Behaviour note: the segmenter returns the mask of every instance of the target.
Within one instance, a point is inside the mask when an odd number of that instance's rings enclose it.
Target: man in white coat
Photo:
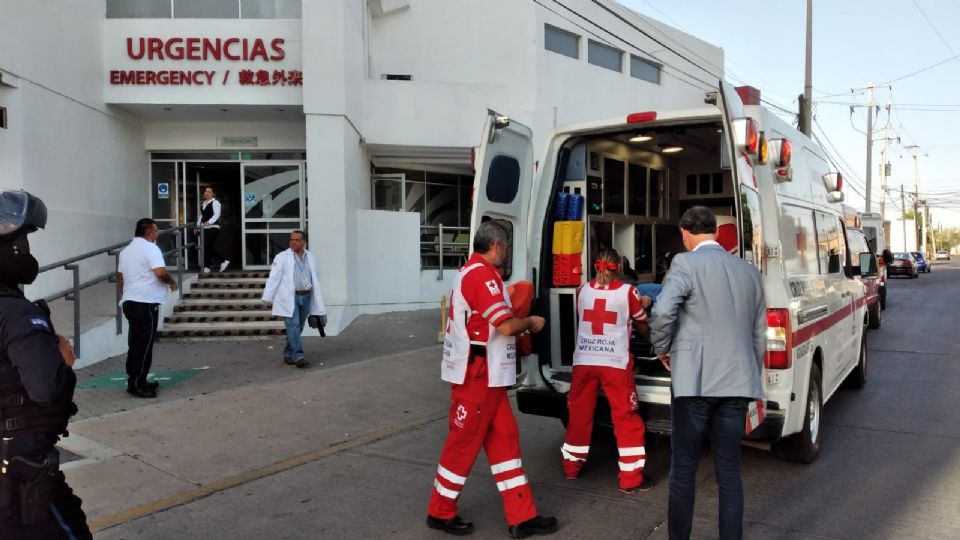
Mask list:
[[[321,326],[326,326],[326,311],[319,285],[316,260],[311,252],[305,249],[307,236],[305,232],[297,230],[290,233],[290,248],[278,254],[274,259],[262,298],[266,302],[272,304],[272,315],[285,317],[287,343],[283,353],[284,363],[301,368],[308,366],[302,347],[301,334],[305,323],[309,315],[319,316]]]

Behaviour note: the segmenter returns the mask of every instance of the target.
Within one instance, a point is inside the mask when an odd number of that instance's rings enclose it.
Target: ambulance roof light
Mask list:
[[[629,114],[626,118],[626,123],[630,124],[650,122],[656,120],[657,116],[656,111],[648,111],[644,112],[638,112]]]
[[[734,88],[736,91],[744,105],[760,105],[761,101],[761,94],[759,89],[751,86],[742,86]]]

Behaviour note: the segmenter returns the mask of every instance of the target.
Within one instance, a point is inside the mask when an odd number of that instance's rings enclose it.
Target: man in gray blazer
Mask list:
[[[668,526],[670,539],[688,539],[691,534],[695,492],[695,478],[705,437],[710,437],[719,488],[719,538],[724,539],[741,539],[744,501],[740,469],[741,456],[740,443],[744,431],[747,405],[751,400],[763,398],[762,374],[766,343],[766,312],[760,274],[752,265],[726,252],[716,241],[716,218],[709,208],[698,206],[686,210],[679,221],[686,252],[674,258],[653,311],[650,336],[656,353],[672,376],[672,456],[670,474]]]

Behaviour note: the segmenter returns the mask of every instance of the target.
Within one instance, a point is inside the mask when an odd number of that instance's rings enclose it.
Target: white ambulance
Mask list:
[[[786,457],[812,463],[821,448],[823,406],[845,381],[856,388],[864,385],[867,370],[865,293],[863,284],[851,277],[860,270],[860,254],[848,252],[842,210],[842,179],[816,144],[762,106],[756,89],[720,83],[718,92],[707,94],[702,109],[635,112],[613,120],[581,124],[553,131],[545,143],[545,156],[535,163],[530,129],[490,110],[482,144],[477,153],[473,225],[492,218],[505,224],[512,234],[512,254],[504,270],[504,281],[532,280],[536,288],[535,311],[548,319],[546,330],[534,336],[534,354],[524,359],[517,399],[521,412],[565,419],[577,323],[575,296],[577,286],[592,277],[592,261],[600,248],[614,247],[625,257],[638,284],[660,282],[670,254],[683,250],[677,223],[682,212],[694,204],[708,206],[718,215],[718,240],[733,254],[753,263],[762,274],[767,304],[768,346],[765,375],[766,417],[747,439],[769,442]],[[636,381],[642,415],[650,433],[670,433],[670,378],[643,337],[630,344],[636,359]],[[598,403],[599,421],[608,408]]]

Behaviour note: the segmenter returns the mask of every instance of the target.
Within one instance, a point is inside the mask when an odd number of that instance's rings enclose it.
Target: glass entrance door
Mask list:
[[[251,269],[268,269],[275,255],[289,247],[289,232],[305,227],[305,192],[303,162],[269,162],[242,163],[243,236],[243,267]]]

